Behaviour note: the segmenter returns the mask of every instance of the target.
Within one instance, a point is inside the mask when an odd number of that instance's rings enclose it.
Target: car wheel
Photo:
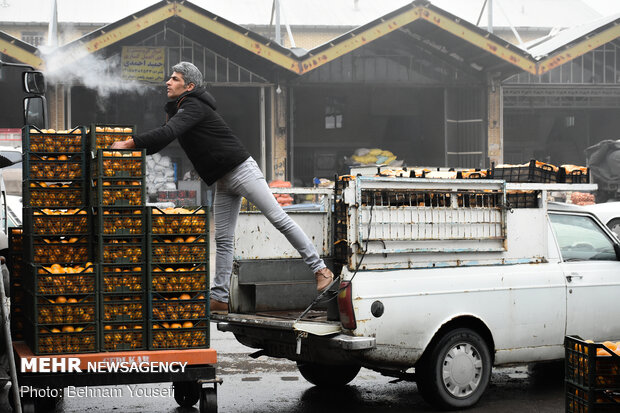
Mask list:
[[[298,361],[297,366],[301,374],[306,380],[315,385],[321,387],[332,387],[345,386],[354,379],[362,367],[358,365],[324,365],[315,363]]]
[[[444,409],[460,409],[470,407],[476,404],[488,386],[492,367],[490,353],[487,345],[480,335],[471,329],[461,328],[446,332],[424,357],[416,368],[417,383],[420,394],[428,403]]]

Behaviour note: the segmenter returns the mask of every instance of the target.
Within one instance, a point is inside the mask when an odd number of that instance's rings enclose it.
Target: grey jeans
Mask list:
[[[213,206],[214,210],[215,239],[216,243],[215,274],[211,290],[211,297],[222,302],[228,302],[229,288],[233,264],[234,234],[243,196],[258,208],[269,221],[280,231],[300,254],[306,264],[315,272],[326,266],[311,241],[303,231],[285,212],[278,203],[269,188],[263,175],[254,159],[250,157],[216,182],[215,198]]]

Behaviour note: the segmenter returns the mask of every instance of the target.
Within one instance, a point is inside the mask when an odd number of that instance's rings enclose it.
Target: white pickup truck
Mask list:
[[[617,304],[620,293],[620,247],[609,229],[587,210],[572,205],[547,203],[547,190],[594,190],[594,184],[518,184],[495,180],[356,177],[336,182],[334,205],[315,211],[289,213],[311,236],[320,252],[334,259],[333,267],[341,276],[340,285],[334,287],[336,298],[315,306],[300,319],[301,312],[313,301],[312,275],[295,256],[286,245],[259,213],[242,213],[237,230],[236,249],[237,264],[231,289],[230,314],[212,316],[221,331],[231,331],[241,343],[260,350],[256,354],[295,360],[303,377],[319,386],[344,385],[352,381],[362,366],[391,376],[414,379],[422,396],[430,403],[443,408],[456,409],[472,406],[479,400],[489,383],[492,366],[563,359],[565,335],[575,335],[594,340],[620,339]]]

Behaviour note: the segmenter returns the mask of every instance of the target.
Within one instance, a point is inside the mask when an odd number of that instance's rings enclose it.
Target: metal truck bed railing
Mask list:
[[[506,237],[505,220],[505,185],[504,181],[444,180],[434,180],[410,178],[380,178],[360,176],[350,181],[342,194],[342,200],[348,207],[348,243],[360,252],[368,246],[367,253],[382,254],[430,251],[500,251],[505,249],[504,241]],[[338,220],[347,219],[339,215]]]
[[[431,268],[436,267],[545,262],[547,258],[546,241],[546,191],[592,190],[595,185],[565,184],[507,183],[502,180],[472,179],[442,179],[356,176],[343,178],[337,181],[335,187],[334,226],[334,254],[336,261],[352,270],[359,269]]]

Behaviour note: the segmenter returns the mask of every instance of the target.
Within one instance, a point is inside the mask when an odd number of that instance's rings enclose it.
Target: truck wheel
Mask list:
[[[199,407],[199,413],[217,413],[218,408],[217,405],[217,393],[215,388],[203,388],[201,392]]]
[[[306,380],[315,385],[321,387],[333,387],[344,386],[353,380],[361,369],[361,366],[357,365],[325,365],[314,363],[297,361],[297,366],[301,374]]]
[[[195,381],[185,381],[181,382],[173,382],[174,393],[174,397],[179,406],[184,407],[192,407],[198,402],[202,388],[201,384]]]
[[[465,328],[460,328],[448,332],[441,338],[416,368],[417,383],[420,394],[428,403],[444,409],[458,409],[470,407],[476,404],[488,386],[492,367],[490,353],[486,343],[479,334],[472,330]]]

